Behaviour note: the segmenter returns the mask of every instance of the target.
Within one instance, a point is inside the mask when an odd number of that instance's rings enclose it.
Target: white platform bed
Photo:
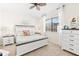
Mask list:
[[[16,55],[18,56],[23,55],[34,50],[35,50],[48,44],[48,37],[47,37],[43,35],[34,35],[30,36],[17,36],[16,39]]]

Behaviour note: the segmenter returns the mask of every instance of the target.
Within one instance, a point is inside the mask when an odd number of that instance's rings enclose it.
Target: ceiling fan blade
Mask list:
[[[32,6],[28,9],[31,9],[35,7],[36,6]]]
[[[45,6],[47,4],[45,3],[40,3],[37,5],[41,6]]]
[[[37,8],[35,9],[40,10],[40,7],[38,6],[35,7]]]

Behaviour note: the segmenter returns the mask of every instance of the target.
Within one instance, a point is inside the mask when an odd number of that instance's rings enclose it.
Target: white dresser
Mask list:
[[[62,30],[62,36],[60,37],[62,37],[61,41],[62,45],[61,43],[62,47],[61,45],[62,49],[63,49],[73,53],[79,55],[79,30]]]
[[[10,45],[8,44],[13,44],[14,42],[14,36],[3,36],[2,39],[3,42],[3,46]]]

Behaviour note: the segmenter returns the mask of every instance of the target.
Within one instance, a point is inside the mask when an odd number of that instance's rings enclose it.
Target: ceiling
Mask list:
[[[37,8],[29,9],[31,5],[32,6],[32,4],[29,3],[9,3],[9,4],[5,3],[4,4],[0,4],[0,10],[3,10],[1,12],[3,11],[3,12],[9,12],[9,13],[12,13],[13,12],[13,13],[16,13],[23,16],[23,15],[26,16],[26,15],[29,15],[37,19],[40,18],[41,16],[46,15],[49,16],[51,14],[51,17],[53,14],[56,14],[56,8],[59,6],[59,3],[47,3],[47,5],[45,6],[40,7],[40,11],[36,9]],[[25,14],[25,15],[24,14]]]
[[[56,10],[56,9],[59,5],[59,3],[47,3],[47,5],[45,6],[40,7],[40,11],[35,8],[31,9],[28,8],[33,5],[31,4],[25,4],[26,6],[25,5],[26,9],[26,12],[34,17],[40,17],[44,15],[47,15],[53,11]],[[55,13],[55,12],[54,11],[54,13]],[[53,14],[53,13],[52,12],[52,14]]]

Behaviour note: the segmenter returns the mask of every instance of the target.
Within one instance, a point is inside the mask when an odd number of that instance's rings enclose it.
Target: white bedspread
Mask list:
[[[28,42],[41,39],[44,38],[46,38],[46,36],[42,35],[34,35],[30,36],[16,36],[16,44],[19,44]]]

